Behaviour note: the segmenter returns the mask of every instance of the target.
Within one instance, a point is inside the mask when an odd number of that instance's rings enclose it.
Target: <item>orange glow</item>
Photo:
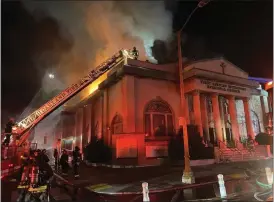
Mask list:
[[[268,82],[265,86],[265,90],[267,91],[273,88],[273,81]]]
[[[126,137],[128,138],[123,138],[117,139],[116,144],[116,148],[117,148],[116,152],[116,156],[119,158],[132,158],[132,157],[136,158],[138,155],[138,147],[137,140],[133,137]]]
[[[109,71],[108,71],[102,75],[97,79],[94,81],[89,85],[88,85],[84,91],[85,93],[83,94],[83,98],[85,98],[89,96],[95,92],[97,89],[98,91],[99,86],[103,81],[107,79],[107,75]]]

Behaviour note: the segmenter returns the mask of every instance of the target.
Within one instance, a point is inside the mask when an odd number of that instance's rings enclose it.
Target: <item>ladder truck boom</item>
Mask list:
[[[130,50],[122,49],[117,53],[110,58],[105,61],[93,70],[91,71],[84,77],[77,82],[73,84],[69,87],[50,100],[21,121],[17,123],[13,129],[12,133],[17,135],[20,138],[18,144],[20,146],[25,142],[29,135],[28,131],[38,124],[42,120],[67,101],[82,90],[91,83],[103,74],[115,66],[121,63],[126,61],[127,58],[133,58]]]

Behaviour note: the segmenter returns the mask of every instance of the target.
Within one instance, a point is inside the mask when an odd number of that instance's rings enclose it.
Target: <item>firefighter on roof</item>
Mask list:
[[[133,47],[133,50],[131,52],[132,55],[135,60],[137,60],[139,56],[139,51],[135,48],[137,47]]]

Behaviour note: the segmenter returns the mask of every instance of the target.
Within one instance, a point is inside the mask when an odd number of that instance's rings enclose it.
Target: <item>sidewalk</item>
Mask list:
[[[64,178],[76,186],[83,187],[92,192],[103,194],[116,195],[133,193],[138,194],[142,193],[141,183],[145,181],[148,182],[150,192],[159,192],[167,190],[173,190],[189,186],[182,184],[183,167],[170,167],[164,166],[137,168],[126,168],[117,169],[101,167],[89,167],[83,164],[80,169],[80,180],[74,180],[70,172],[70,176]],[[217,174],[223,174],[225,180],[240,180],[248,177],[245,172],[245,169],[255,170],[261,168],[263,169],[267,166],[272,166],[272,158],[267,160],[259,160],[255,161],[220,164],[216,164],[204,166],[191,167],[195,177],[195,184],[190,186],[197,186],[199,184],[217,183]]]

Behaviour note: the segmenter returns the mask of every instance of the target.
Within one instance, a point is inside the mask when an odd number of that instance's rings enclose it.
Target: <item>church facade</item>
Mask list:
[[[222,58],[218,58],[186,64],[183,72],[186,103],[183,110],[180,105],[180,91],[177,64],[159,65],[129,59],[126,65],[116,67],[99,78],[84,90],[85,98],[74,104],[66,104],[62,113],[60,121],[55,130],[55,137],[62,140],[62,147],[70,150],[77,145],[82,149],[90,142],[92,135],[103,139],[105,143],[113,148],[113,161],[122,162],[126,159],[139,164],[158,164],[161,158],[168,156],[168,143],[170,136],[174,135],[179,128],[179,118],[185,109],[187,125],[195,125],[205,144],[224,150],[232,142],[237,149],[244,148],[243,144],[248,137],[254,139],[257,133],[264,132],[267,124],[268,102],[268,93],[260,87],[259,82],[248,80],[248,74],[228,61]]]

